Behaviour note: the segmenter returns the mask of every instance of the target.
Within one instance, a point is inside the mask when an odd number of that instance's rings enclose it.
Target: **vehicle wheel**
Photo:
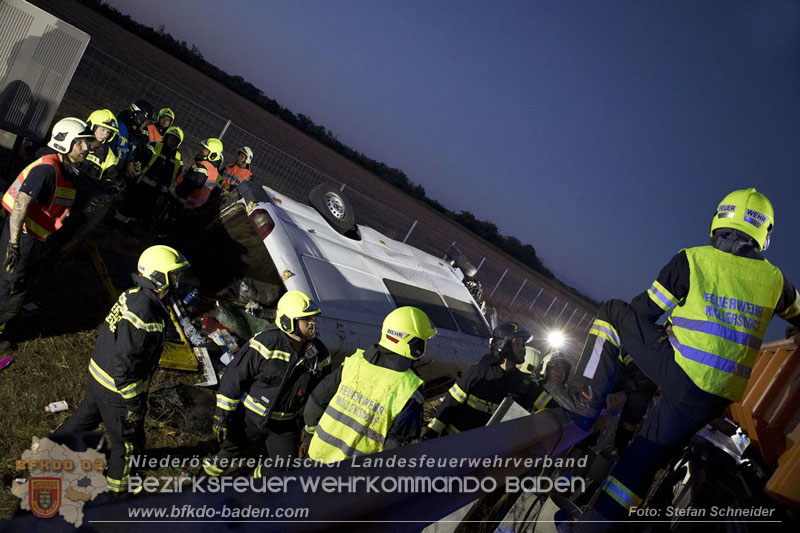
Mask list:
[[[356,230],[355,215],[350,201],[340,192],[330,185],[323,183],[313,188],[308,195],[309,204],[316,209],[331,226],[338,232],[342,234],[347,234]]]

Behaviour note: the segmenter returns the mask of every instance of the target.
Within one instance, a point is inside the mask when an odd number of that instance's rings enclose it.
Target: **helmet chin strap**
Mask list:
[[[771,240],[770,234],[767,234],[764,244],[762,248],[761,252],[765,252],[768,248],[770,244]]]

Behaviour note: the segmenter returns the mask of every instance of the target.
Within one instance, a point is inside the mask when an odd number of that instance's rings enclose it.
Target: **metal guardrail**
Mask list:
[[[524,464],[524,459],[557,456],[590,435],[567,421],[560,409],[547,409],[533,415],[368,456],[337,467],[321,467],[296,470],[273,476],[275,486],[287,489],[267,494],[251,490],[216,493],[196,493],[185,490],[180,493],[147,496],[92,507],[89,503],[84,508],[84,526],[101,527],[113,522],[116,533],[141,530],[143,521],[124,522],[130,508],[158,508],[179,509],[185,507],[219,509],[223,506],[234,507],[279,508],[306,507],[310,509],[309,518],[292,521],[250,522],[227,523],[238,531],[262,531],[266,528],[296,531],[328,531],[346,527],[347,531],[418,531],[426,525],[437,521],[481,496],[486,492],[448,491],[405,492],[387,490],[383,480],[395,480],[400,476],[424,476],[428,478],[492,479],[502,488],[507,476],[519,476],[532,469]],[[303,490],[302,480],[329,477],[351,480],[360,479],[362,484],[355,494],[346,490],[337,492]],[[421,468],[365,467],[365,458],[386,460],[393,457],[396,464],[403,460],[408,464],[411,460],[432,462],[432,466]],[[217,531],[226,524],[224,520],[201,520],[191,524],[192,531]],[[12,530],[33,530],[38,523],[32,514],[13,519]],[[72,531],[65,522],[59,520],[48,523],[48,531]],[[604,412],[594,429],[605,427],[613,418],[612,413]],[[366,477],[375,479],[376,491],[366,490]],[[496,458],[513,460],[502,466]],[[162,522],[161,527],[176,527]],[[473,459],[473,465],[461,459]]]

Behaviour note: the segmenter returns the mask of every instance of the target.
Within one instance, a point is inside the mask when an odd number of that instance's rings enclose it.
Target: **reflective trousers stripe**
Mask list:
[[[605,482],[603,489],[608,495],[628,511],[633,507],[637,507],[642,503],[642,499],[634,493],[618,480],[612,476],[609,475]]]

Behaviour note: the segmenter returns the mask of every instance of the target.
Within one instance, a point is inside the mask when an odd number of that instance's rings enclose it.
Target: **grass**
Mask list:
[[[32,436],[43,437],[65,420],[83,398],[87,376],[87,365],[96,340],[98,328],[111,306],[111,300],[93,266],[87,250],[83,248],[58,263],[40,279],[39,284],[28,293],[27,301],[39,304],[37,311],[20,314],[7,325],[7,336],[18,345],[10,354],[16,361],[0,373],[0,396],[3,406],[0,417],[0,449],[4,450],[0,467],[0,519],[9,518],[18,501],[9,491],[15,477],[26,477],[25,473],[16,471],[15,462],[30,445]],[[206,432],[186,432],[175,427],[174,418],[163,413],[157,418],[151,414],[146,421],[147,453],[152,456],[173,452],[182,455],[204,455],[212,449],[209,412]],[[152,391],[177,383],[193,384],[199,380],[200,374],[158,369],[151,385]],[[45,405],[58,400],[66,400],[71,407],[69,411],[51,414],[44,411]],[[173,468],[141,472],[156,475],[177,475]],[[131,239],[116,236],[116,246],[132,246]],[[213,392],[201,389],[201,393],[212,397]]]

